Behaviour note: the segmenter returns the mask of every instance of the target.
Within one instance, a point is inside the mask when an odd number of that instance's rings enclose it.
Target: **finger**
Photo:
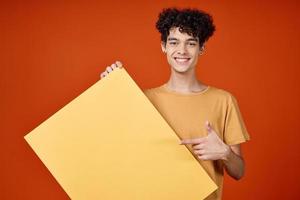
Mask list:
[[[210,131],[211,130],[211,126],[209,121],[207,120],[206,119],[205,126],[208,131]]]
[[[100,77],[101,79],[105,77],[103,71],[100,75]]]
[[[107,72],[109,73],[113,71],[112,67],[108,66],[106,69]]]
[[[199,156],[201,156],[205,154],[205,150],[195,150],[194,153],[195,154]]]
[[[117,67],[117,65],[115,63],[111,65],[112,70],[116,69]]]
[[[194,139],[185,139],[181,140],[181,143],[179,144],[198,144],[202,143],[205,139],[206,138],[196,138]]]
[[[203,161],[208,160],[209,160],[209,157],[206,155],[202,155],[197,157],[201,160],[205,160]]]
[[[108,75],[107,71],[106,71],[102,73],[103,77],[104,77]]]
[[[204,149],[205,145],[204,143],[204,142],[197,145],[192,145],[192,148],[195,150],[199,150]]]
[[[106,71],[101,73],[101,78],[103,78],[107,76],[108,74]]]
[[[206,128],[208,133],[214,133],[215,132],[210,122],[208,120],[205,122],[205,126]]]
[[[123,66],[123,65],[120,61],[116,61],[115,64],[118,66],[116,67],[122,68]]]
[[[105,77],[105,75],[103,71],[100,76],[101,78],[101,79]]]

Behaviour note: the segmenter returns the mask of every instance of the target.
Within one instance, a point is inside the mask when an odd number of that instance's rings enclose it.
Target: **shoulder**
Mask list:
[[[230,92],[226,90],[211,86],[208,87],[210,87],[209,90],[208,95],[212,98],[216,100],[222,101],[226,101],[227,103],[231,103],[236,101],[236,100],[233,94]]]

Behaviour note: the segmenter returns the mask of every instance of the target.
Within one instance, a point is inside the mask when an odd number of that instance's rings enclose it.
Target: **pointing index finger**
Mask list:
[[[197,138],[193,139],[185,139],[181,140],[181,144],[180,142],[181,145],[190,144],[199,144],[203,142],[205,138]]]

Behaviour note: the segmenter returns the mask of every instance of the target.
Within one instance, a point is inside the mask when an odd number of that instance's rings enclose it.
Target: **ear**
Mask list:
[[[200,50],[204,51],[203,50],[205,49],[206,43],[203,43],[201,47],[200,45]]]
[[[201,56],[204,52],[205,48],[205,43],[203,43],[202,46],[199,47],[199,53]]]
[[[166,53],[166,43],[165,42],[161,42],[161,48],[163,53]]]

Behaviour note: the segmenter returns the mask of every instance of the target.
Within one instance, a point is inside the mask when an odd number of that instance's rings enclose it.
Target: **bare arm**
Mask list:
[[[226,172],[232,177],[237,180],[241,179],[243,177],[244,173],[244,162],[241,151],[241,147],[238,143],[238,145],[235,145],[229,146],[229,151],[227,155],[223,160],[223,162],[225,165]]]
[[[206,127],[208,134],[206,137],[192,139],[188,139],[182,140],[182,144],[192,144],[195,156],[196,154],[200,160],[221,160],[225,163],[225,168],[228,174],[235,179],[238,180],[242,178],[244,174],[244,162],[241,153],[241,149],[240,145],[234,145],[230,146],[224,143],[219,137],[215,130],[211,126],[207,121]]]
[[[223,160],[227,173],[232,177],[237,180],[241,179],[244,174],[244,162],[241,153],[241,149],[240,145],[235,145],[231,146],[227,145],[221,140],[208,122],[207,122],[206,126],[208,133],[207,137],[192,139],[182,140],[182,144],[193,144],[194,153],[198,156],[199,159],[206,160]],[[106,76],[116,68],[122,68],[122,63],[118,61],[109,66],[108,66],[104,72],[100,76],[102,79]]]

